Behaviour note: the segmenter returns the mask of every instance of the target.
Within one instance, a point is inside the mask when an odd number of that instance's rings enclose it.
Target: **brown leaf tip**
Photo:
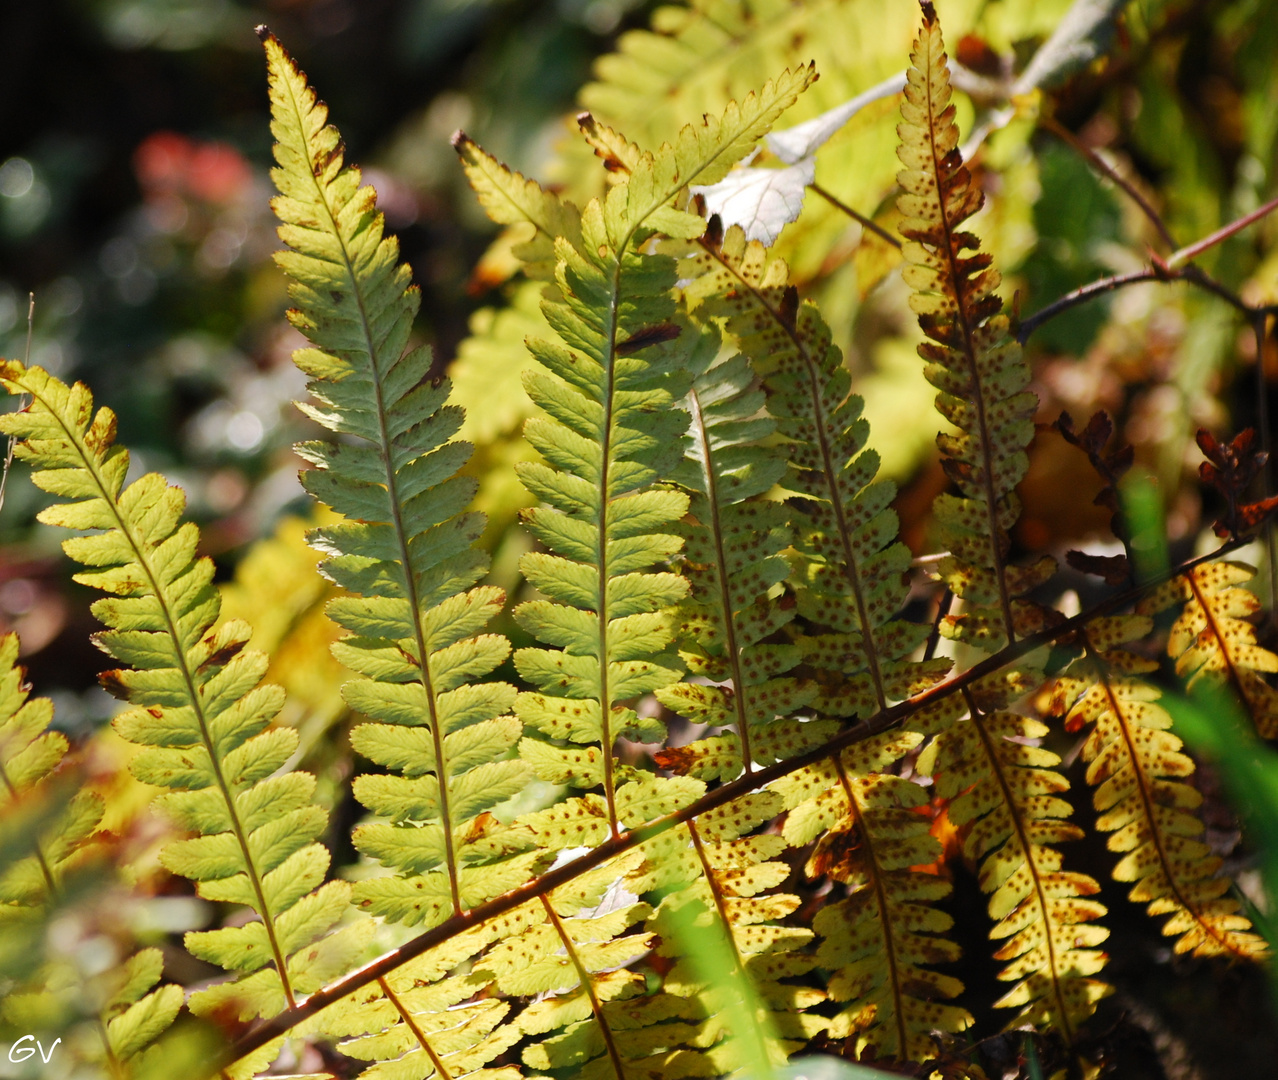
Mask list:
[[[263,23],[254,27],[254,32],[260,41],[265,42],[274,37],[268,26]]]
[[[934,6],[931,0],[920,0],[920,7],[926,24],[930,26],[936,22],[936,14]]]
[[[459,129],[454,132],[450,138],[450,145],[461,155],[469,146],[473,145],[473,141],[463,130]]]

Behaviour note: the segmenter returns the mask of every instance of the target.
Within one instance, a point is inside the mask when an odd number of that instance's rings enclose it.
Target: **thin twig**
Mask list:
[[[1275,198],[1253,211],[1233,221],[1198,241],[1174,252],[1167,260],[1167,265],[1173,268],[1190,261],[1205,251],[1240,231],[1278,208],[1278,198]]]
[[[1177,246],[1166,225],[1159,214],[1132,183],[1122,176],[1093,149],[1089,147],[1051,117],[1040,117],[1040,126],[1054,134],[1087,160],[1093,167],[1126,193],[1152,223],[1169,251],[1175,251]]]
[[[1210,552],[1157,575],[1137,586],[1118,592],[1084,612],[1019,640],[964,672],[839,733],[824,744],[717,787],[689,806],[612,836],[586,854],[547,871],[539,877],[451,918],[311,995],[307,999],[252,1028],[230,1048],[226,1057],[210,1065],[205,1075],[227,1067],[329,1006],[464,931],[533,901],[644,842],[671,829],[805,767],[823,762],[858,742],[896,726],[922,708],[950,696],[1021,659],[1033,651],[1076,632],[1092,620],[1135,602],[1153,587],[1244,546],[1250,539],[1235,539]]]
[[[1029,337],[1039,326],[1067,310],[1098,296],[1132,284],[1162,280],[1164,275],[1152,268],[1104,278],[1074,290],[1021,321],[1016,331],[1016,340],[1023,345]]]
[[[882,227],[869,218],[850,207],[817,183],[814,182],[808,185],[810,189],[834,206],[855,220],[867,229],[897,249],[902,249],[902,242]]]
[[[1252,327],[1256,344],[1256,363],[1257,425],[1260,435],[1260,449],[1265,461],[1260,472],[1262,501],[1268,499],[1272,493],[1272,478],[1270,462],[1271,440],[1268,400],[1268,389],[1264,356],[1267,331],[1268,312],[1256,312],[1252,320]],[[1270,601],[1268,620],[1272,623],[1278,617],[1278,556],[1275,545],[1275,534],[1272,519],[1270,515],[1264,522],[1264,535],[1268,566]]]

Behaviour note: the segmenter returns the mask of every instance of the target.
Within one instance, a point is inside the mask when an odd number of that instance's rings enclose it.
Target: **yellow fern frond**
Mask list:
[[[1094,723],[1081,753],[1088,763],[1087,782],[1097,787],[1093,797],[1100,829],[1110,833],[1108,847],[1123,854],[1114,871],[1115,880],[1132,883],[1129,899],[1147,904],[1150,916],[1168,916],[1162,933],[1176,938],[1175,952],[1253,958],[1265,952],[1264,940],[1252,932],[1238,901],[1227,895],[1229,879],[1219,875],[1221,860],[1202,842],[1203,824],[1195,813],[1203,799],[1197,790],[1181,780],[1193,774],[1194,762],[1181,751],[1182,741],[1169,730],[1173,720],[1159,703],[1161,692],[1138,676],[1157,670],[1158,664],[1118,648],[1124,643],[1148,636],[1153,621],[1140,615],[1095,619],[1086,630],[1089,653],[1082,673],[1060,681],[1056,693],[1061,704],[1070,703],[1066,726],[1072,731]]]

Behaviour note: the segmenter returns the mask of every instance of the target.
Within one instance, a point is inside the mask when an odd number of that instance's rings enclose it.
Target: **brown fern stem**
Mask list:
[[[983,722],[983,715],[969,690],[963,689],[963,695],[973,724],[983,747],[989,768],[989,774],[998,784],[1004,805],[1008,807],[1015,832],[1016,840],[1031,876],[1048,958],[1048,969],[1058,1026],[1063,1039],[1069,1045],[1073,1045],[1075,1033],[1070,1022],[1057,962],[1055,944],[1052,938],[1048,900],[1032,850],[1033,845],[1028,835],[1020,806],[1008,782],[992,738]]]
[[[478,926],[575,880],[581,875],[659,835],[802,768],[817,765],[860,741],[896,726],[921,709],[965,691],[972,684],[1007,667],[1033,651],[1084,629],[1090,621],[1133,603],[1154,587],[1238,549],[1248,541],[1235,538],[1219,548],[1103,600],[1084,612],[1021,639],[964,672],[839,733],[825,743],[717,787],[695,803],[607,839],[587,853],[497,897],[453,917],[310,995],[304,1002],[254,1026],[231,1047],[226,1057],[211,1067],[207,1076],[266,1044],[316,1013],[467,929]]]
[[[377,982],[386,997],[392,1004],[406,1025],[412,1032],[419,1044],[430,1059],[438,1077],[442,1080],[452,1080],[451,1074],[431,1045],[427,1037],[410,1013],[390,987],[385,977],[378,977]]]
[[[1206,935],[1217,941],[1223,951],[1239,959],[1248,960],[1254,958],[1240,950],[1207,921],[1203,919],[1198,908],[1185,897],[1173,871],[1156,818],[1156,804],[1152,795],[1150,781],[1125,714],[1108,678],[1108,669],[1089,640],[1085,645],[1099,683],[1103,688],[1112,714],[1120,730],[1127,756],[1137,782],[1136,787],[1141,803],[1142,814],[1149,826],[1149,831],[1163,876],[1175,900],[1183,910],[1189,913]]]
[[[864,228],[898,250],[902,247],[901,241],[871,219],[852,208],[819,184],[814,182],[808,185],[809,189],[833,206],[857,222]]]
[[[857,827],[866,860],[872,869],[870,875],[878,909],[886,962],[893,1001],[892,1022],[896,1028],[898,1055],[903,1061],[908,1058],[909,1035],[906,1025],[903,1001],[905,995],[902,987],[896,945],[889,916],[889,903],[869,826],[857,802],[848,776],[840,755],[834,755],[830,760],[836,770],[848,804],[848,813]]]
[[[625,1080],[621,1057],[612,1032],[594,988],[592,980],[560,918],[554,909],[547,896],[543,894],[539,899],[557,933],[587,995],[616,1076],[618,1080]]]

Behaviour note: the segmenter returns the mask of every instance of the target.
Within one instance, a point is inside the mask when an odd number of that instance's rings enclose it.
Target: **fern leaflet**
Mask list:
[[[1100,829],[1110,833],[1109,848],[1124,855],[1114,869],[1115,880],[1133,883],[1128,898],[1147,905],[1150,916],[1168,915],[1162,933],[1176,938],[1175,952],[1248,958],[1264,952],[1264,941],[1252,932],[1237,900],[1225,896],[1230,881],[1219,874],[1221,862],[1200,839],[1204,826],[1194,813],[1203,800],[1196,789],[1178,779],[1193,774],[1194,764],[1181,750],[1181,740],[1170,732],[1171,718],[1158,703],[1160,692],[1139,677],[1158,669],[1157,661],[1140,658],[1120,647],[1150,634],[1153,621],[1140,615],[1093,620],[1086,629],[1088,654],[1075,672],[1057,685],[1057,702],[1068,707],[1066,729],[1074,732],[1094,722],[1083,748]]]
[[[297,748],[296,732],[270,723],[282,705],[282,690],[259,683],[268,659],[244,647],[252,631],[244,622],[217,623],[220,606],[210,559],[196,557],[199,532],[192,523],[179,524],[185,496],[152,472],[125,487],[129,453],[114,443],[115,417],[107,408],[96,411],[84,385],[67,386],[42,370],[9,361],[0,366],[0,378],[12,393],[30,395],[29,408],[0,417],[0,429],[21,439],[16,456],[34,465],[36,485],[66,500],[41,511],[41,521],[93,534],[63,541],[67,555],[88,567],[75,580],[109,594],[93,603],[93,613],[110,628],[94,638],[100,648],[128,667],[102,673],[103,685],[133,705],[112,722],[122,737],[143,747],[130,766],[139,781],[169,789],[158,801],[165,813],[197,836],[167,844],[160,857],[167,870],[195,880],[201,897],[251,907],[260,920],[185,936],[191,954],[239,974],[239,979],[196,992],[189,1002],[197,1014],[223,1010],[242,1019],[273,1014],[333,976],[345,962],[351,945],[345,932],[308,948],[343,916],[349,901],[349,885],[324,881],[330,859],[326,848],[312,840],[326,828],[326,814],[311,802],[315,779],[306,773],[280,771]]]
[[[555,240],[557,293],[544,300],[543,312],[560,340],[529,343],[543,370],[524,376],[529,395],[548,416],[529,419],[524,435],[549,463],[524,464],[519,473],[529,490],[546,504],[527,513],[528,528],[551,552],[529,554],[522,562],[525,577],[549,598],[523,603],[514,615],[523,627],[555,649],[529,648],[515,654],[520,674],[541,691],[521,694],[515,706],[522,722],[544,738],[525,738],[521,750],[540,778],[584,789],[603,786],[602,819],[594,816],[590,800],[551,812],[541,842],[595,843],[605,833],[593,828],[570,841],[553,815],[570,815],[581,829],[588,820],[617,837],[620,827],[673,808],[693,790],[644,778],[641,793],[619,800],[619,789],[633,777],[614,763],[613,748],[617,738],[660,739],[660,730],[622,702],[673,683],[680,673],[668,648],[672,636],[664,609],[684,596],[687,583],[676,575],[647,569],[678,551],[681,538],[666,531],[687,511],[687,496],[657,487],[678,465],[689,416],[673,406],[689,384],[682,370],[705,343],[676,313],[674,260],[641,249],[657,231],[688,238],[704,230],[704,221],[669,205],[688,184],[721,178],[811,81],[812,70],[786,74],[717,119],[684,128],[674,146],[636,156],[633,171],[582,212],[580,240],[562,235]],[[544,208],[546,195],[533,196],[522,179],[513,186],[522,201]],[[472,160],[486,160],[461,138],[455,142]],[[567,740],[567,749],[547,740]]]
[[[982,696],[963,690],[969,716],[961,721],[961,702],[950,700],[950,722],[918,758],[918,771],[935,776],[937,793],[949,801],[949,821],[964,832],[964,854],[978,865],[981,890],[991,894],[988,909],[996,924],[990,936],[1007,940],[993,955],[1007,963],[998,978],[1017,983],[995,1005],[1021,1009],[1014,1022],[1053,1027],[1071,1042],[1078,1027],[1112,989],[1092,977],[1104,966],[1105,955],[1092,947],[1104,941],[1109,932],[1093,922],[1106,912],[1102,904],[1086,898],[1099,892],[1099,885],[1087,875],[1063,871],[1061,854],[1051,845],[1083,836],[1081,829],[1064,820],[1073,810],[1061,796],[1069,782],[1051,768],[1060,762],[1058,756],[1032,743],[1048,733],[1045,724],[1000,708],[998,695],[989,697],[987,687]]]
[[[274,38],[265,38],[278,166],[271,174],[281,193],[273,202],[288,249],[275,257],[292,279],[290,320],[317,346],[294,354],[320,404],[305,411],[347,442],[308,442],[297,449],[317,467],[302,474],[305,487],[348,521],[314,531],[311,541],[327,555],[322,571],[354,595],[329,602],[328,615],[352,634],[333,645],[336,657],[362,676],[342,688],[348,704],[374,721],[352,731],[353,748],[401,775],[365,775],[355,780],[355,794],[366,807],[390,821],[362,825],[353,835],[357,847],[403,875],[361,882],[354,895],[362,908],[408,924],[437,924],[522,882],[537,857],[485,812],[522,789],[528,770],[506,754],[519,740],[520,724],[507,713],[516,692],[507,682],[474,683],[505,660],[510,649],[505,637],[481,632],[505,601],[501,589],[474,586],[487,570],[487,558],[473,546],[483,529],[482,515],[465,513],[476,487],[473,480],[455,475],[470,455],[469,443],[449,440],[463,421],[461,410],[447,404],[447,381],[424,382],[431,360],[428,348],[405,349],[420,298],[393,238],[384,237],[374,192],[344,160],[339,137],[303,76]]]
[[[872,1044],[879,1057],[920,1061],[934,1055],[932,1031],[960,1032],[973,1024],[969,1012],[948,1002],[963,990],[959,980],[930,970],[929,965],[957,960],[959,949],[942,935],[953,925],[950,917],[930,906],[950,893],[950,882],[913,868],[936,861],[940,845],[929,833],[929,820],[914,811],[928,801],[926,789],[885,771],[922,742],[922,735],[907,731],[877,735],[816,766],[809,767],[773,784],[790,811],[784,827],[785,839],[796,846],[819,840],[806,868],[812,877],[827,876],[848,886],[848,896],[820,910],[813,925],[823,939],[816,956],[821,966],[834,972],[828,991],[833,1000],[850,1003],[836,1016],[830,1034],[854,1040],[858,1057]]]
[[[902,109],[898,155],[906,168],[899,173],[905,279],[913,291],[910,303],[928,340],[918,346],[928,381],[938,388],[937,408],[961,433],[937,435],[945,469],[961,495],[939,495],[933,506],[941,540],[951,554],[938,565],[938,574],[965,606],[963,613],[946,617],[941,627],[948,636],[990,651],[1042,627],[1047,613],[1021,596],[1053,575],[1056,562],[1048,555],[1026,569],[1008,565],[1008,530],[1020,514],[1015,488],[1026,472],[1037,398],[1027,387],[1031,376],[995,291],[1001,279],[974,235],[959,228],[983,206],[984,197],[960,156],[944,43],[932,4],[923,3],[924,23],[913,50]]]

